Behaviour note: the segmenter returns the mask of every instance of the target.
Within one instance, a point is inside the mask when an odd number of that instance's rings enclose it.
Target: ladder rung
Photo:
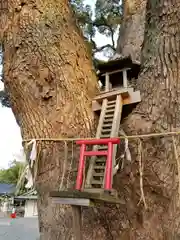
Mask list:
[[[105,118],[104,116],[105,119],[110,118],[112,118],[113,120],[114,115],[112,114],[105,114]]]
[[[91,184],[95,184],[102,185],[103,183],[103,181],[93,180],[92,180]]]
[[[94,172],[93,175],[95,177],[104,177],[104,172],[98,173]]]
[[[116,101],[112,102],[114,101],[110,102],[109,103],[108,101],[107,106],[113,106],[114,105],[115,106],[116,105]]]
[[[110,109],[106,110],[105,116],[108,112],[109,113],[114,112],[115,111],[114,107],[113,109]]]
[[[116,100],[111,100],[113,101],[108,101],[108,105],[111,104],[117,103],[116,102]]]
[[[111,132],[111,129],[102,129],[101,133],[107,133]]]
[[[108,151],[85,151],[84,154],[84,156],[103,156],[108,154]]]
[[[115,108],[115,105],[110,105],[105,108],[107,109]]]
[[[110,138],[110,134],[101,134],[100,138]]]
[[[103,122],[104,123],[108,123],[106,122],[113,124],[113,117],[115,116],[108,116],[106,117],[105,115],[105,118]]]
[[[96,166],[95,164],[94,169],[104,170],[105,168],[105,166]]]
[[[107,127],[111,128],[110,127],[112,128],[112,124],[110,123],[108,124],[104,124],[103,123],[102,128],[109,128]]]
[[[103,121],[103,125],[105,123],[111,123],[111,126],[113,122],[113,118],[111,119],[106,119]]]

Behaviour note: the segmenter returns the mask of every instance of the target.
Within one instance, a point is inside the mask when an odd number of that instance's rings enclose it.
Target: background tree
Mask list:
[[[16,194],[19,194],[24,192],[28,190],[25,187],[25,183],[26,185],[27,181],[25,178],[25,172],[26,164],[15,160],[10,163],[8,168],[6,169],[0,169],[0,181],[1,183],[14,184],[16,185]]]
[[[71,5],[73,9],[76,16],[76,18],[80,26],[83,31],[84,36],[89,46],[90,50],[92,53],[93,58],[95,58],[95,54],[98,52],[103,52],[107,56],[111,56],[115,53],[116,45],[116,39],[115,35],[116,35],[120,25],[121,21],[122,12],[121,5],[119,0],[109,0],[107,1],[97,0],[95,5],[95,9],[92,9],[91,5],[84,4],[84,0],[72,0]],[[95,35],[97,31],[106,37],[110,37],[111,39],[111,44],[103,45],[105,46],[98,47],[95,40]]]
[[[14,160],[14,161],[11,162],[9,168],[7,169],[1,169],[0,172],[0,182],[5,183],[13,184],[17,184],[20,174],[24,165],[23,163],[19,162],[18,162]]]

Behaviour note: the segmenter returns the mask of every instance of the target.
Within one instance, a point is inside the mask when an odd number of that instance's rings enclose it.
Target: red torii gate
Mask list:
[[[113,144],[118,144],[120,143],[120,139],[118,138],[109,138],[105,139],[101,139],[85,140],[80,140],[76,141],[76,144],[81,145],[80,150],[80,156],[78,170],[76,182],[76,190],[81,191],[82,187],[83,179],[83,174],[85,166],[85,157],[90,156],[107,156],[106,165],[105,177],[105,181],[104,190],[107,191],[111,191],[112,189],[112,173],[113,169],[112,162],[113,148]],[[88,145],[108,145],[108,147],[107,151],[86,151],[86,146]]]

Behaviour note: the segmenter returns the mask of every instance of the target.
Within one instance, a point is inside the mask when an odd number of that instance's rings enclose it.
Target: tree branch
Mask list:
[[[92,52],[95,53],[100,52],[106,48],[110,48],[114,51],[116,51],[116,49],[114,48],[115,47],[110,44],[108,44],[101,47],[97,48]]]
[[[115,42],[114,37],[114,33],[113,29],[109,26],[108,26],[111,33],[111,38],[113,47],[115,48]]]
[[[111,33],[111,38],[113,47],[115,48],[115,47],[114,32],[111,26],[106,23],[107,22],[101,23],[94,22],[93,25],[94,26],[98,28],[99,27],[107,27]]]

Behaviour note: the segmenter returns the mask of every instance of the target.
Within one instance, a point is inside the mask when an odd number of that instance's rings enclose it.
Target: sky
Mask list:
[[[19,160],[21,160],[22,151],[22,147],[21,143],[22,141],[19,127],[16,123],[14,116],[11,109],[9,108],[3,107],[0,103],[0,168],[8,168],[10,162],[14,160],[14,159]],[[106,38],[107,37],[100,35],[102,34],[96,34],[96,38],[95,39],[98,47],[111,43],[110,39]],[[86,0],[85,3],[94,6],[96,0]],[[0,83],[0,89],[4,88],[3,87],[3,85],[1,81]],[[102,58],[102,55],[98,55],[96,56]],[[1,67],[3,66],[0,66],[0,73],[1,71]]]

